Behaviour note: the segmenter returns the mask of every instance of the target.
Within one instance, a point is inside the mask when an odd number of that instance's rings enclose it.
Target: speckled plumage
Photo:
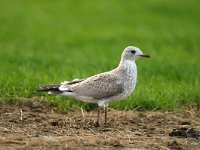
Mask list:
[[[70,97],[73,97],[79,100],[86,102],[96,103],[100,106],[98,107],[105,106],[107,111],[107,108],[108,104],[113,101],[116,101],[124,99],[130,95],[133,91],[136,85],[137,77],[137,67],[135,61],[140,57],[149,57],[148,55],[144,55],[142,51],[138,48],[137,47],[129,46],[123,51],[121,58],[121,60],[117,68],[107,72],[95,75],[85,79],[76,79],[70,82],[66,81],[65,81],[60,84],[48,85],[39,87],[42,88],[37,92],[47,92],[50,94],[57,94]],[[107,113],[105,113],[106,119],[104,120],[107,120]],[[98,116],[98,123],[99,121],[99,114]]]
[[[109,102],[114,101],[121,100],[129,96],[133,91],[136,85],[137,75],[137,67],[135,63],[135,61],[128,60],[122,57],[122,58],[118,67],[111,71],[95,75],[84,80],[78,83],[74,84],[65,83],[60,85],[59,90],[64,91],[69,91],[67,90],[73,91],[72,93],[66,92],[61,93],[61,95],[74,97],[75,98],[83,101],[86,102],[98,103],[99,106],[106,105],[110,104],[109,103]]]

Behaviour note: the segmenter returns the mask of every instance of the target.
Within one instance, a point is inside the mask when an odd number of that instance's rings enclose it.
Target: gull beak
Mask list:
[[[144,54],[138,56],[142,57],[149,58],[150,58],[150,55]]]

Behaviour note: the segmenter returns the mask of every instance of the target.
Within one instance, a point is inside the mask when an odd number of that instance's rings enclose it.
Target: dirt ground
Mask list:
[[[182,113],[150,111],[125,111],[109,110],[108,117],[109,126],[104,126],[103,121],[103,109],[102,112],[102,123],[100,127],[95,127],[96,110],[87,112],[77,108],[67,113],[63,114],[56,113],[53,106],[47,102],[27,101],[22,103],[13,105],[2,103],[0,105],[0,150],[9,149],[92,149],[140,149],[186,149],[184,150],[193,149],[200,149],[200,139],[199,135],[200,127],[200,111],[194,110],[186,110]],[[180,129],[186,129],[186,132],[182,134],[177,132]],[[193,135],[187,134],[190,128],[192,131]]]

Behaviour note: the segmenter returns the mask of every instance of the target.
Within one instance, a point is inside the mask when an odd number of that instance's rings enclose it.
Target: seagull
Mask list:
[[[135,61],[139,58],[150,58],[150,56],[143,53],[139,48],[132,46],[127,46],[124,50],[121,56],[121,59],[118,67],[110,71],[102,73],[83,79],[77,79],[70,81],[65,81],[58,84],[39,86],[39,89],[34,92],[46,92],[49,94],[53,94],[71,97],[84,102],[94,103],[98,103],[98,110],[96,126],[100,126],[100,108],[104,106],[105,116],[105,125],[107,125],[107,118],[108,106],[110,102],[122,100],[130,96],[134,89],[136,85],[137,77],[137,67]]]

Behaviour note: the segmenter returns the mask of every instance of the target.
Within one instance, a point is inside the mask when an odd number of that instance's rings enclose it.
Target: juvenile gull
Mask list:
[[[80,100],[86,102],[97,103],[98,105],[97,125],[99,125],[100,121],[100,108],[103,106],[105,109],[105,124],[107,124],[107,118],[108,106],[110,102],[124,99],[130,95],[133,91],[136,85],[137,77],[137,67],[135,61],[139,58],[143,57],[150,58],[150,56],[148,55],[143,54],[143,53],[139,48],[131,46],[127,46],[129,47],[125,48],[122,54],[120,63],[119,63],[118,67],[110,71],[102,73],[83,79],[76,79],[70,82],[66,82],[66,81],[59,84],[41,86],[38,88],[41,88],[35,92],[48,92],[48,94],[56,94],[64,96],[72,97],[78,100]]]

